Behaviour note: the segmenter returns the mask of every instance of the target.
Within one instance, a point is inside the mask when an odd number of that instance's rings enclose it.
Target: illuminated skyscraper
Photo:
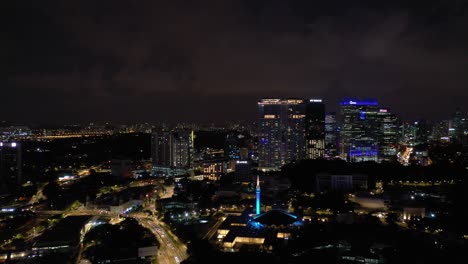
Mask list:
[[[332,158],[332,157],[336,157],[338,153],[338,135],[336,119],[336,114],[337,113],[334,112],[326,114],[325,119],[325,157]]]
[[[258,102],[258,119],[259,121],[258,126],[259,131],[258,132],[259,143],[258,147],[259,163],[259,167],[272,168],[277,168],[283,165],[285,161],[285,145],[283,133],[286,127],[285,120],[285,107],[280,99],[264,99]]]
[[[306,106],[305,120],[306,126],[305,130],[306,148],[306,158],[310,159],[323,158],[325,153],[325,106],[321,99],[311,99],[307,101]]]
[[[397,118],[395,114],[391,113],[389,109],[379,109],[377,114],[380,122],[380,127],[378,136],[379,150],[379,161],[385,160],[389,161],[396,160],[398,143],[398,129]]]
[[[305,158],[305,104],[303,99],[289,99],[285,100],[279,99],[263,99],[258,102],[258,133],[259,143],[258,147],[259,159],[259,167],[264,168],[278,168],[287,163],[293,160],[299,160]]]
[[[173,147],[173,155],[172,166],[179,168],[188,168],[192,165],[193,149],[193,131],[184,131],[180,130],[180,131],[173,132],[173,137],[174,139],[172,147]]]
[[[14,142],[0,142],[0,193],[10,193],[16,189],[21,185],[22,181],[22,161],[21,144]]]
[[[287,113],[286,118],[287,122],[285,130],[286,150],[286,156],[285,163],[288,163],[294,160],[301,160],[305,158],[305,149],[306,145],[305,138],[305,113],[306,105],[304,100],[300,99],[287,99],[283,101],[287,107]]]
[[[340,103],[341,107],[342,122],[341,135],[341,149],[340,154],[341,158],[351,162],[356,162],[372,160],[373,161],[378,161],[378,133],[380,125],[378,118],[378,102],[375,100],[360,100],[346,99]]]

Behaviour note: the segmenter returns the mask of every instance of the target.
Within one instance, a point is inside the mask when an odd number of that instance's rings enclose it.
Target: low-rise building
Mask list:
[[[326,190],[338,190],[342,191],[361,190],[365,190],[368,188],[367,181],[367,175],[360,174],[344,175],[320,174],[316,175],[316,191],[319,192]]]

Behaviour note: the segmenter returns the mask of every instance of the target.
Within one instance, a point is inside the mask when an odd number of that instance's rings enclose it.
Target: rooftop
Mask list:
[[[276,210],[276,209],[261,214],[253,217],[253,221],[257,222],[263,225],[267,225],[269,226],[273,225],[278,226],[286,226],[294,223],[298,221],[299,221],[298,217],[294,215],[281,210]]]

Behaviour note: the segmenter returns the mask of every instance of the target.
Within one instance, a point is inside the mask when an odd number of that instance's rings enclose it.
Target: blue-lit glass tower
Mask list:
[[[257,176],[256,194],[256,214],[259,215],[260,213],[260,191],[261,193],[260,185],[259,176]]]
[[[379,117],[377,114],[379,109],[377,100],[362,100],[346,99],[340,102],[342,119],[341,138],[341,149],[340,154],[341,158],[351,162],[370,161],[368,160],[378,161],[378,134],[380,126]]]

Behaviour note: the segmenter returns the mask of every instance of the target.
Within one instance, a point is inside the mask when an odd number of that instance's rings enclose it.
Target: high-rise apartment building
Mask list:
[[[185,131],[180,130],[180,131],[173,132],[174,141],[173,142],[173,155],[172,166],[179,168],[188,168],[192,165],[193,149],[193,131]]]
[[[173,139],[172,132],[168,131],[156,131],[152,133],[151,140],[151,151],[152,165],[158,167],[172,167],[172,151]]]
[[[306,158],[309,159],[323,158],[325,153],[325,106],[321,99],[311,99],[306,101],[305,126],[306,152]]]
[[[264,168],[278,168],[287,163],[293,160],[299,160],[305,158],[305,102],[301,99],[263,99],[258,102],[258,133],[259,143],[258,147],[259,163],[259,167]]]
[[[161,167],[188,168],[192,165],[193,147],[193,140],[194,138],[193,131],[178,130],[176,131],[156,131],[152,133],[151,153],[152,155],[152,165],[156,167]]]

